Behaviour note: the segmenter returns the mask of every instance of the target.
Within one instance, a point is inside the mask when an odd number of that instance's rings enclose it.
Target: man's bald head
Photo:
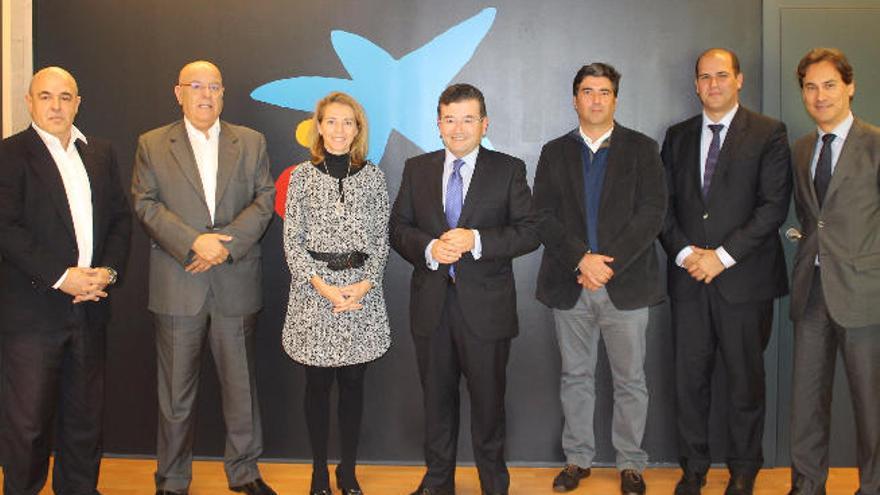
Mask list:
[[[223,107],[223,98],[224,90],[222,82],[222,76],[218,67],[209,61],[200,60],[186,64],[179,73],[178,83],[175,87],[175,95],[187,120],[197,129],[206,133],[218,119]]]
[[[25,97],[32,120],[36,126],[58,138],[64,147],[68,146],[70,139],[72,126],[81,101],[75,79],[68,71],[59,67],[47,67],[34,74],[30,84],[28,93]]]
[[[32,78],[29,87],[29,93],[33,94],[35,83],[41,82],[43,78],[54,76],[67,80],[70,85],[74,90],[74,96],[78,95],[78,86],[76,81],[72,74],[66,70],[57,66],[49,66],[37,71]]]

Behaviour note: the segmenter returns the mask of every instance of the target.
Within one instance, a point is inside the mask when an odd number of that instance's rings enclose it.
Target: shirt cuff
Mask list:
[[[59,289],[66,279],[69,271],[69,267],[57,281],[52,287],[54,289]]]
[[[684,268],[684,260],[694,252],[692,246],[686,246],[680,250],[678,254],[675,259],[675,262],[677,266]]]
[[[427,246],[425,250],[425,257],[427,268],[431,270],[436,271],[439,266],[439,262],[436,261],[431,254],[433,245],[437,242],[437,239],[433,239]]]
[[[474,237],[474,246],[471,251],[472,257],[473,255],[474,260],[479,260],[482,255],[482,247],[480,234],[478,230],[472,229]]]
[[[715,252],[719,259],[721,261],[725,268],[729,268],[736,264],[736,260],[727,252],[723,246],[719,246],[721,247],[716,248]]]

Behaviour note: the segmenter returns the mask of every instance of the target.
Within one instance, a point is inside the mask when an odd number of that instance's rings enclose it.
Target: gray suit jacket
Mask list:
[[[798,139],[794,145],[793,161],[795,177],[795,204],[803,235],[794,262],[791,307],[791,318],[796,321],[803,317],[814,272],[814,262],[818,253],[821,265],[821,277],[826,304],[830,315],[835,322],[849,328],[880,324],[880,129],[856,118],[838,159],[821,211],[817,200],[810,169],[818,135],[815,131]]]
[[[219,144],[215,220],[212,224],[197,166],[187,134],[184,122],[180,120],[142,135],[139,139],[132,180],[133,207],[151,239],[149,309],[156,313],[175,315],[194,315],[201,309],[210,289],[226,316],[240,316],[257,312],[262,304],[260,239],[271,219],[275,189],[270,173],[264,135],[253,130],[221,121]],[[216,232],[231,235],[233,240],[225,244],[230,253],[229,261],[200,274],[188,274],[184,268],[192,259],[191,247],[198,234]]]

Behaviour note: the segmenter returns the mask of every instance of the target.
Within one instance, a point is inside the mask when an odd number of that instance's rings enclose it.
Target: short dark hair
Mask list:
[[[487,116],[484,96],[480,90],[474,86],[466,83],[452,84],[444,90],[438,99],[437,114],[439,119],[441,115],[441,106],[472,99],[479,101],[480,113],[480,117],[484,118]]]
[[[803,80],[809,67],[814,64],[824,61],[832,63],[839,73],[844,83],[848,85],[852,83],[854,78],[854,71],[847,58],[840,49],[819,47],[810,50],[800,61],[797,67],[796,73],[800,87],[803,88]]]
[[[699,65],[702,58],[714,52],[718,52],[726,54],[730,57],[735,76],[740,74],[741,70],[739,58],[733,51],[725,48],[715,47],[714,48],[710,48],[701,53],[696,60],[694,70],[695,77],[699,77]]]
[[[619,83],[622,75],[611,65],[603,62],[595,62],[590,64],[582,66],[574,77],[572,88],[573,96],[577,96],[579,86],[585,77],[589,76],[594,77],[605,77],[611,81],[614,95],[617,98],[619,87]]]

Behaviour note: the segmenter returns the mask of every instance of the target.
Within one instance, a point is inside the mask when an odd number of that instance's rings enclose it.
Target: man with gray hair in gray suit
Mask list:
[[[184,115],[183,119],[140,136],[132,180],[133,207],[151,239],[149,309],[155,315],[158,370],[159,419],[157,449],[156,495],[186,494],[191,481],[194,410],[199,381],[203,344],[207,340],[218,371],[227,434],[224,465],[230,489],[250,495],[276,495],[262,480],[256,462],[262,451],[262,435],[254,372],[253,339],[256,316],[262,305],[260,240],[272,216],[274,186],[269,169],[265,138],[258,132],[220,120],[224,91],[221,73],[213,63],[198,60],[183,67],[174,91]]]

